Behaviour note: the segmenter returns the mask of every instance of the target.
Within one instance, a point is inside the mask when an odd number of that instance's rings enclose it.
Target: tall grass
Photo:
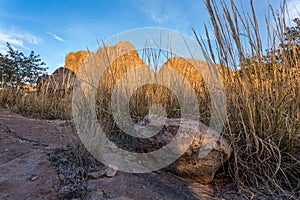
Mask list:
[[[72,110],[71,106],[72,98],[72,94],[61,95],[58,90],[54,89],[48,89],[49,85],[45,85],[41,91],[37,92],[35,88],[30,91],[26,89],[18,89],[7,86],[2,87],[0,91],[0,106],[3,108],[9,109],[15,112],[26,116],[45,119],[64,119],[68,120],[72,118]]]
[[[296,199],[300,197],[300,140],[300,104],[299,100],[300,76],[300,56],[297,47],[288,52],[277,45],[284,41],[285,21],[285,3],[284,1],[278,16],[271,7],[274,23],[267,18],[267,27],[269,48],[279,48],[283,62],[279,62],[273,54],[265,54],[262,47],[262,37],[252,0],[249,1],[251,13],[247,13],[237,7],[234,1],[228,3],[224,1],[206,0],[206,6],[210,15],[211,23],[214,30],[214,36],[216,40],[217,52],[212,51],[212,40],[206,45],[203,39],[195,33],[200,45],[210,52],[211,59],[218,59],[223,67],[228,66],[232,67],[235,71],[226,82],[226,88],[228,103],[227,119],[224,135],[230,139],[233,150],[233,155],[229,165],[229,169],[233,179],[241,191],[248,191],[256,198],[260,196],[273,199],[292,198]],[[207,30],[207,38],[212,37]],[[287,39],[292,42],[292,37]]]
[[[233,154],[229,162],[229,172],[240,192],[247,192],[255,198],[265,197],[275,199],[292,198],[296,199],[300,197],[300,160],[300,96],[300,58],[296,48],[291,53],[280,49],[283,62],[279,62],[272,54],[265,54],[262,46],[262,38],[252,0],[250,2],[251,14],[238,9],[234,1],[228,3],[224,1],[206,0],[206,5],[211,18],[211,23],[214,30],[216,44],[212,44],[212,39],[208,44],[204,43],[202,38],[195,33],[201,47],[207,50],[212,60],[221,62],[218,68],[223,76],[227,97],[227,111],[226,122],[223,135],[228,138],[233,149]],[[113,62],[110,56],[114,52],[104,51],[103,57],[92,57],[89,64],[93,65],[101,58],[105,64],[109,64],[109,68],[103,69],[104,73],[97,88],[96,97],[96,106],[98,118],[102,127],[119,145],[130,144],[128,136],[122,133],[114,121],[111,105],[112,90],[117,81],[129,70],[143,63],[124,55]],[[57,96],[56,92],[45,88],[46,92],[21,95],[8,88],[0,89],[0,101],[3,105],[16,111],[38,117],[70,119],[71,115],[71,105],[70,96]],[[129,104],[131,117],[135,123],[146,115],[153,104],[161,104],[166,110],[166,117],[180,117],[180,108],[177,97],[165,87],[153,84],[149,84],[139,88],[132,94]],[[267,19],[267,27],[269,48],[278,49],[278,44],[284,40],[285,22],[283,4],[282,9],[277,16],[273,10],[274,25]],[[210,98],[206,86],[199,80],[194,80],[186,73],[181,74],[189,80],[197,96],[201,115],[200,120],[209,124]],[[84,96],[85,92],[83,89],[76,97],[81,104],[75,108],[84,111],[88,103]],[[192,68],[186,63],[172,63],[172,55],[165,59],[175,68]],[[150,60],[154,63],[159,60],[151,49],[144,54],[149,56],[143,59]],[[125,84],[121,94],[117,94],[120,98],[128,92]],[[91,113],[77,117],[87,118],[91,117]],[[171,83],[176,84],[181,81],[170,79]],[[184,93],[184,87],[182,95],[189,99],[189,94]],[[212,37],[207,29],[207,39]],[[213,51],[213,46],[217,46],[217,52]],[[149,76],[154,73],[148,70]],[[128,148],[134,150],[134,146]]]

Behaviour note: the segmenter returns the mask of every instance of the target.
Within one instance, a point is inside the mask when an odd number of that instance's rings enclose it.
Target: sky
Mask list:
[[[28,1],[20,0],[0,0],[0,53],[6,53],[6,42],[8,42],[16,49],[18,49],[28,54],[32,49],[47,64],[48,70],[51,74],[57,68],[63,66],[65,57],[69,52],[89,49],[94,51],[97,47],[97,41],[101,41],[106,39],[113,35],[132,29],[147,27],[157,27],[166,28],[178,31],[194,38],[192,28],[194,28],[200,35],[204,35],[203,25],[205,23],[209,24],[209,17],[204,4],[202,0],[83,0],[50,0],[46,1],[42,0],[32,0]],[[280,0],[253,0],[258,15],[259,21],[264,22],[264,13],[268,13],[268,5],[271,4],[276,8],[279,6]],[[291,18],[299,16],[300,6],[300,0],[287,0],[287,4]],[[237,4],[243,4],[247,7],[247,0],[237,0]]]

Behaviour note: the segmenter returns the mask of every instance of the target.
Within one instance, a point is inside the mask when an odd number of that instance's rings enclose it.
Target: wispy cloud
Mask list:
[[[6,29],[0,28],[0,52],[6,52],[6,44],[7,42],[11,44],[13,46],[17,48],[28,48],[26,47],[26,43],[28,44],[32,44],[36,45],[40,43],[42,40],[42,39],[32,34],[26,32],[18,31],[15,29],[14,28],[9,30],[10,29],[4,28]]]
[[[0,43],[0,52],[1,54],[5,54],[6,52],[6,46]]]
[[[12,34],[3,32],[3,30],[0,30],[0,43],[4,43],[5,44],[7,42],[11,44],[11,45],[15,45],[20,47],[24,47],[23,42],[24,44],[23,40],[17,37],[13,37],[15,36],[13,35]]]
[[[160,25],[165,24],[172,20],[175,20],[172,18],[176,17],[178,10],[173,6],[175,5],[167,3],[167,1],[161,0],[148,1],[140,0],[136,0],[132,2],[141,12],[153,20],[155,23]]]
[[[153,14],[152,18],[154,22],[161,25],[164,21],[165,20],[161,18],[154,15]]]
[[[30,44],[34,44],[36,45],[40,43],[41,39],[38,37],[34,35],[27,33],[17,33],[17,31],[14,35],[14,37],[16,37],[20,39],[24,40],[30,43]]]
[[[152,16],[152,20],[156,23],[160,25],[168,23],[170,20],[170,16],[165,14],[153,14]]]
[[[291,0],[287,2],[287,11],[291,19],[293,19],[297,17],[299,17],[300,13],[300,0]]]
[[[63,62],[59,62],[59,63],[54,66],[61,67],[62,67],[66,64]]]
[[[53,33],[50,32],[46,32],[50,35],[55,39],[62,42],[64,42],[66,41],[62,38]]]

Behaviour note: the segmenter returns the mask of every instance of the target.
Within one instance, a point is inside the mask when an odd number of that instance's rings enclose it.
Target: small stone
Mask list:
[[[87,177],[90,178],[97,179],[102,177],[106,174],[106,170],[99,170],[101,171],[92,172],[87,174]]]
[[[110,167],[106,169],[105,172],[106,176],[109,177],[115,177],[115,176],[117,172],[117,170],[118,168],[114,166],[108,166]]]
[[[33,175],[30,179],[30,181],[34,181],[38,179],[38,176]]]
[[[62,182],[63,181],[65,180],[65,176],[63,174],[59,174],[59,178]]]
[[[60,132],[65,131],[66,128],[61,126],[57,126],[56,129],[56,130]]]

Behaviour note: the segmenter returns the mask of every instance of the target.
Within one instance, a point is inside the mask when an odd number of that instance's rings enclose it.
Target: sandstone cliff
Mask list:
[[[118,43],[114,46],[107,46],[100,49],[96,52],[96,55],[97,59],[102,60],[100,59],[105,60],[102,56],[107,56],[106,68],[102,75],[101,80],[101,84],[114,84],[119,80],[129,71],[137,67],[139,67],[145,65],[144,61],[140,58],[137,51],[133,45],[127,41],[123,41],[125,42],[120,42]],[[101,63],[101,61],[98,62]]]
[[[88,51],[80,50],[81,51],[73,52],[68,53],[66,57],[65,58],[65,65],[64,67],[69,69],[76,73],[77,73],[80,68],[83,61],[88,57],[89,53]]]
[[[227,68],[222,68],[220,64],[215,65],[198,59],[192,58],[191,58],[174,57],[169,59],[163,64],[162,68],[159,73],[166,70],[166,71],[171,68],[176,70],[180,75],[188,81],[189,81],[191,85],[194,89],[198,89],[202,90],[207,81],[213,81],[213,79],[220,79],[218,78],[224,79],[228,78],[228,74],[233,74],[233,72],[230,68],[226,67]],[[218,75],[215,74],[217,73],[213,70],[217,70],[218,74]],[[177,80],[173,79],[173,81],[179,81],[181,80]]]

